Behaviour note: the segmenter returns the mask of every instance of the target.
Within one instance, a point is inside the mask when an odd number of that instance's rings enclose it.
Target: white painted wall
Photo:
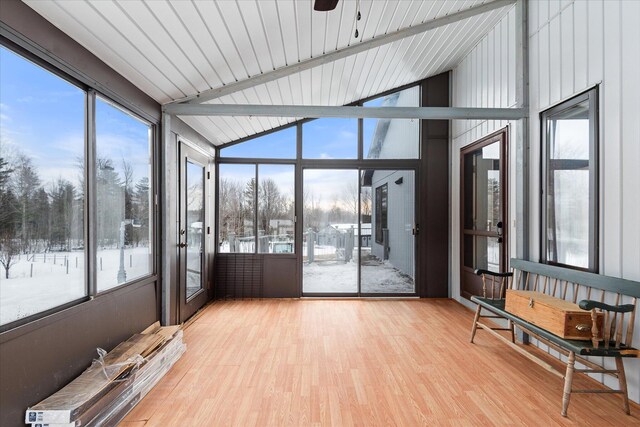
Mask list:
[[[507,108],[516,106],[515,6],[509,12],[454,69],[452,78],[453,84],[452,105],[462,107],[500,107]],[[451,296],[466,305],[475,308],[469,301],[460,297],[460,270],[461,266],[460,253],[460,149],[497,130],[509,127],[509,152],[515,152],[517,122],[501,121],[460,120],[452,122],[452,139],[451,152],[452,212]],[[515,228],[512,220],[507,222],[509,234],[507,240],[510,253],[515,255]],[[513,190],[515,179],[515,158],[511,156],[509,199],[516,200]],[[509,219],[515,218],[515,204],[509,206]]]
[[[529,2],[529,72],[531,169],[530,174],[531,243],[530,251],[533,261],[539,258],[539,181],[540,149],[539,112],[599,84],[600,193],[599,208],[600,273],[640,281],[640,106],[640,0],[541,0]],[[511,107],[515,105],[515,9],[510,12],[453,70],[453,105],[458,106],[488,106]],[[505,126],[505,122],[455,122],[453,126],[452,165],[452,297],[459,299],[459,158],[460,148],[495,130]],[[640,360],[625,360],[630,399],[640,402]],[[640,315],[636,320],[634,343],[640,346]],[[608,386],[617,387],[617,380],[607,376],[603,380]],[[515,129],[510,130],[510,152],[515,146]],[[509,249],[515,254],[512,220]],[[513,184],[515,164],[513,157],[510,163]],[[516,200],[512,185],[509,200]],[[511,220],[515,211],[514,206],[510,206]]]

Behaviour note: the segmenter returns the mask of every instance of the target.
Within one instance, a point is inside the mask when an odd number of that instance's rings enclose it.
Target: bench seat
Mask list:
[[[482,276],[482,296],[471,296],[471,301],[477,304],[470,340],[473,344],[477,330],[487,331],[518,352],[564,380],[564,387],[562,399],[562,415],[566,417],[571,393],[613,393],[622,395],[625,413],[630,414],[629,400],[623,359],[640,357],[640,352],[632,347],[637,301],[640,296],[640,282],[512,258],[510,261],[512,272],[500,272],[478,269],[475,274]],[[583,310],[591,312],[591,341],[566,339],[505,310],[505,295],[507,289],[537,292],[577,304]],[[516,327],[567,357],[565,374],[516,342],[515,331]],[[573,373],[611,375],[618,379],[619,389],[601,389],[579,390],[573,389]],[[497,319],[506,320],[507,326],[484,323],[483,319]],[[615,368],[603,366],[605,358],[614,358]],[[576,362],[585,367],[575,368]],[[602,324],[598,324],[597,318],[603,319]],[[505,336],[502,332],[509,332],[510,337]],[[590,358],[591,356],[603,358],[599,360]],[[482,313],[483,309],[491,315]]]
[[[549,332],[506,311],[505,310],[505,299],[495,299],[472,296],[471,300],[480,306],[503,317],[524,329],[528,330],[535,334],[545,339],[578,355],[587,356],[614,357],[636,357],[636,349],[623,344],[619,348],[615,348],[613,341],[608,349],[602,345],[595,349],[591,341],[571,340],[567,340]]]

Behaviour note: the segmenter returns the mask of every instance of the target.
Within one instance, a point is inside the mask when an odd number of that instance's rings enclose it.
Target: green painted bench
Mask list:
[[[512,272],[497,273],[486,270],[475,270],[483,279],[483,296],[472,296],[471,301],[477,304],[471,335],[472,344],[478,328],[489,332],[528,358],[565,380],[562,403],[562,415],[566,417],[571,393],[614,393],[622,395],[625,413],[630,414],[629,401],[623,359],[640,357],[640,352],[632,346],[637,300],[640,296],[640,282],[623,279],[517,259],[511,259]],[[591,341],[568,340],[553,334],[506,311],[504,298],[507,288],[540,292],[578,304],[582,309],[590,311],[593,320]],[[565,374],[516,343],[515,334],[516,327],[567,357],[567,365]],[[619,390],[598,389],[592,390],[576,390],[571,387],[574,373],[600,373],[615,376],[619,382]],[[588,356],[611,357],[615,359],[616,369],[608,369],[587,358]],[[598,331],[595,321],[598,312],[604,312],[604,331]],[[487,318],[506,320],[507,326],[497,326],[480,321]],[[585,369],[576,369],[575,362],[585,365]],[[509,332],[509,336],[504,336],[503,331]],[[483,309],[491,314],[483,314]]]

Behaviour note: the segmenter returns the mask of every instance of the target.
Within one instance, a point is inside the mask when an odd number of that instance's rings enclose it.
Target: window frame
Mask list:
[[[600,205],[599,182],[599,87],[595,86],[545,110],[540,113],[540,141],[541,145],[540,186],[540,259],[542,263],[589,272],[598,273],[599,269],[599,209]],[[550,117],[567,110],[588,100],[589,110],[588,116],[589,124],[589,222],[588,268],[553,261],[548,259],[548,240],[547,236],[548,206],[547,194],[549,163],[549,148],[550,140],[547,125]]]
[[[88,147],[91,159],[87,156],[87,161],[92,163],[89,169],[86,164],[84,169],[88,171],[91,191],[90,200],[90,224],[96,224],[95,227],[88,227],[91,237],[89,243],[92,254],[88,264],[92,268],[89,286],[91,297],[106,294],[130,285],[157,277],[157,258],[159,252],[157,230],[158,219],[157,188],[158,171],[157,158],[157,125],[104,94],[91,89],[88,96],[89,103],[88,108],[92,111],[87,116],[87,128],[91,130],[89,140],[85,142]],[[149,246],[152,252],[151,257],[151,271],[146,274],[105,289],[98,290],[97,271],[97,181],[96,169],[97,163],[96,103],[98,99],[119,111],[132,117],[149,127],[149,145],[150,167],[149,191],[151,198],[149,208],[151,212],[149,218],[150,239]]]
[[[47,54],[32,50],[30,45],[24,45],[21,40],[15,40],[2,35],[0,39],[0,47],[4,48],[27,61],[78,88],[84,92],[84,165],[83,174],[85,181],[84,217],[83,231],[85,248],[84,255],[85,264],[84,285],[86,292],[84,296],[33,314],[12,321],[0,326],[0,337],[8,334],[21,333],[39,325],[44,321],[56,321],[57,317],[52,317],[94,299],[126,287],[132,289],[155,282],[159,279],[158,270],[158,258],[160,254],[160,242],[158,229],[160,210],[158,203],[159,165],[159,121],[155,119],[107,88]],[[151,227],[152,271],[148,274],[99,292],[97,291],[96,230],[95,162],[96,146],[95,121],[96,101],[97,96],[114,107],[150,126],[150,159],[151,163],[150,190]]]
[[[270,256],[285,257],[297,256],[297,252],[295,242],[296,233],[298,226],[295,213],[295,208],[296,204],[295,197],[296,190],[295,186],[296,176],[296,160],[284,159],[277,159],[275,162],[274,159],[266,159],[262,160],[256,159],[251,159],[247,160],[234,158],[234,160],[228,161],[220,161],[216,162],[216,194],[220,193],[220,183],[222,176],[220,166],[228,165],[241,166],[254,166],[255,191],[253,197],[253,210],[252,214],[253,226],[254,250],[250,252],[220,252],[221,223],[220,204],[216,202],[216,244],[216,254],[229,255],[251,255]],[[294,237],[293,252],[259,252],[259,245],[258,225],[259,215],[259,202],[260,174],[259,172],[260,166],[289,166],[293,168],[294,191],[294,215],[293,217]],[[217,155],[215,159],[220,159]]]

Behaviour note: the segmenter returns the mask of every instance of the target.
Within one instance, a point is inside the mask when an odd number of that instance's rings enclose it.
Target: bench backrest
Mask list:
[[[631,347],[632,343],[637,301],[640,296],[640,282],[581,271],[512,258],[511,265],[513,275],[510,279],[509,288],[514,289],[536,291],[576,303],[585,299],[598,301],[612,305],[631,304],[635,307],[632,312],[626,313],[605,312],[605,318],[603,331],[604,345],[608,348],[611,342],[616,347],[624,346]]]

